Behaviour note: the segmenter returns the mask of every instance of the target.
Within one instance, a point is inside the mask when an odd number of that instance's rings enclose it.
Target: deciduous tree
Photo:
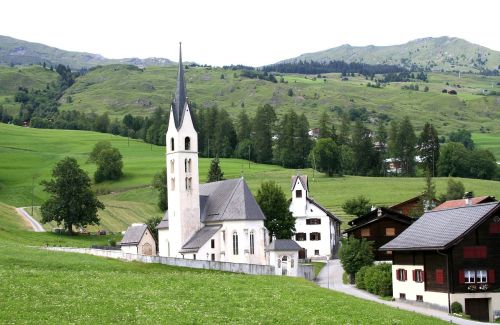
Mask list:
[[[278,239],[290,239],[293,235],[295,231],[295,219],[289,209],[289,204],[283,191],[282,188],[273,181],[263,182],[257,192],[256,200],[266,217],[265,225],[269,232],[272,239],[274,235]]]
[[[98,200],[95,194],[91,189],[91,181],[86,172],[80,168],[76,159],[67,157],[57,163],[52,172],[52,180],[45,180],[40,183],[44,186],[44,190],[50,194],[50,198],[41,205],[42,222],[46,223],[51,221],[55,221],[59,225],[63,224],[69,234],[73,234],[73,226],[80,227],[84,227],[88,225],[97,225],[100,221],[97,215],[98,209],[104,209],[104,204]]]

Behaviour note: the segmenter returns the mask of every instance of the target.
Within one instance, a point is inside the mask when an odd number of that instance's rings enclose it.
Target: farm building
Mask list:
[[[390,251],[378,251],[379,248],[399,235],[413,223],[414,219],[388,208],[380,207],[373,210],[366,214],[348,222],[350,228],[344,230],[344,233],[358,239],[365,239],[373,242],[374,256],[376,261],[385,261],[392,260],[392,256]]]
[[[381,247],[381,251],[392,251],[392,263],[393,295],[396,299],[420,302],[446,310],[451,312],[451,304],[458,303],[462,306],[464,312],[476,320],[493,321],[500,308],[500,285],[497,280],[500,275],[500,201],[425,212],[425,214],[393,240]]]

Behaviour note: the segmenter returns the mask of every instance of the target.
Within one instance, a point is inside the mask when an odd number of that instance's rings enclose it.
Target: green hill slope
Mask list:
[[[405,115],[410,116],[417,129],[421,128],[426,121],[431,121],[442,135],[461,127],[478,132],[481,128],[488,129],[494,133],[500,133],[500,126],[497,122],[500,118],[500,96],[483,96],[483,90],[500,92],[500,77],[490,77],[475,75],[461,75],[441,73],[429,74],[429,83],[419,83],[420,91],[402,90],[401,85],[415,83],[392,83],[382,88],[367,87],[368,81],[363,77],[351,77],[346,81],[342,81],[339,74],[326,74],[326,80],[294,75],[284,75],[285,83],[274,83],[262,80],[241,78],[238,71],[209,68],[191,68],[186,70],[188,93],[199,109],[217,107],[226,109],[235,117],[243,107],[252,115],[257,107],[268,103],[274,106],[279,114],[293,108],[299,113],[304,112],[313,126],[317,125],[319,115],[324,110],[330,111],[334,118],[339,110],[366,108],[369,122],[373,122],[382,117],[399,118]],[[98,113],[109,112],[110,116],[121,120],[126,113],[137,115],[149,115],[157,106],[168,107],[175,87],[176,68],[149,67],[143,71],[125,66],[107,66],[98,68],[79,78],[75,84],[67,90],[62,100],[62,109],[72,109],[88,112],[94,111]],[[458,90],[457,96],[441,93],[444,88]],[[288,96],[288,89],[293,89],[294,96]],[[70,104],[66,99],[69,95],[73,99]],[[429,87],[429,92],[424,92],[425,86]]]
[[[285,60],[281,62],[294,62],[299,60],[308,61],[321,61],[340,60],[348,62],[360,62],[370,64],[382,64],[399,65],[410,68],[413,65],[426,69],[430,69],[434,71],[467,71],[477,72],[486,69],[500,69],[500,52],[475,44],[459,38],[449,37],[444,36],[436,38],[431,37],[427,38],[417,39],[401,45],[383,46],[358,46],[344,45],[326,50],[312,53],[303,54],[295,58]]]
[[[41,64],[45,62],[48,66],[60,64],[69,66],[73,69],[87,68],[99,65],[122,63],[123,64],[130,64],[146,66],[153,65],[170,65],[174,63],[168,59],[160,58],[154,58],[140,59],[136,58],[114,59],[108,59],[98,54],[91,54],[93,53],[67,51],[52,47],[42,44],[25,41],[6,36],[0,35],[0,65],[18,65]]]
[[[48,179],[52,169],[56,162],[68,155],[76,158],[82,167],[92,175],[95,170],[95,164],[84,164],[95,143],[101,140],[108,140],[122,152],[124,163],[124,177],[120,181],[103,183],[96,187],[102,193],[111,193],[100,197],[110,208],[104,215],[107,219],[105,223],[110,230],[123,230],[125,225],[131,222],[144,220],[153,215],[161,214],[156,208],[157,193],[149,187],[154,174],[163,168],[165,148],[134,141],[128,142],[127,138],[93,132],[75,131],[32,129],[0,124],[0,189],[0,201],[15,206],[31,206],[32,184],[34,184],[34,205],[40,205],[47,197],[39,183],[43,179]],[[389,205],[397,203],[420,194],[424,187],[424,180],[420,178],[411,178],[389,177],[385,178],[350,176],[330,178],[309,169],[300,171],[310,176],[311,195],[320,203],[345,219],[341,206],[346,200],[359,195],[364,195],[370,199],[374,205]],[[277,182],[289,197],[290,178],[297,170],[271,165],[256,164],[237,159],[221,159],[221,166],[226,178],[244,177],[254,194],[263,181],[272,180]],[[461,179],[467,190],[472,190],[477,195],[492,195],[500,197],[500,182],[469,179]],[[204,183],[211,159],[202,158],[200,162],[200,180]],[[446,189],[447,178],[435,178],[437,193],[443,193]]]

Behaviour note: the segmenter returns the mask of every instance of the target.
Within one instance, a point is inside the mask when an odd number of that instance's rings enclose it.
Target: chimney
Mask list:
[[[469,206],[472,205],[472,199],[473,195],[472,192],[465,192],[464,196],[465,204],[465,205]]]
[[[377,211],[377,217],[381,217],[382,216],[382,212],[381,208],[378,208]]]

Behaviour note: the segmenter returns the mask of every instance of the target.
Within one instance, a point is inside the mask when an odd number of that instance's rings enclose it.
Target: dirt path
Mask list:
[[[388,301],[380,299],[378,296],[371,294],[363,290],[358,289],[352,285],[345,285],[342,281],[342,275],[344,271],[339,259],[328,261],[328,264],[323,268],[318,276],[317,284],[322,287],[341,292],[367,300],[369,300],[396,308],[411,311],[441,319],[452,324],[471,325],[478,325],[486,323],[463,319],[458,317],[454,317],[443,311],[434,309],[424,306],[418,306],[398,301]]]
[[[31,226],[35,232],[45,232],[45,230],[41,224],[26,212],[24,208],[16,208],[16,212],[26,220]]]

